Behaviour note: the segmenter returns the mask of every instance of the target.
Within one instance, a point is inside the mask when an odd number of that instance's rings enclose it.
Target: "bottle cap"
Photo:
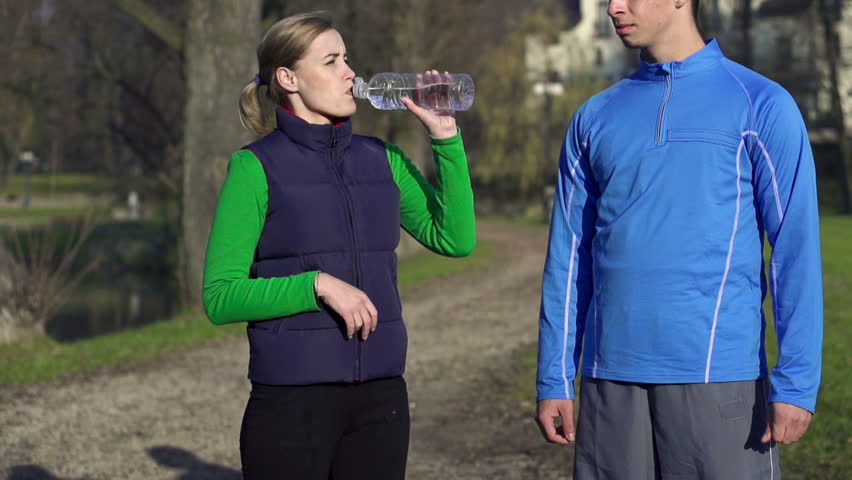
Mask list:
[[[362,77],[355,77],[352,90],[354,98],[364,99],[368,98],[368,85]]]

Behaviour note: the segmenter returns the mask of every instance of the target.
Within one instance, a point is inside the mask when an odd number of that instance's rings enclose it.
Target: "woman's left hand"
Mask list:
[[[402,101],[410,112],[416,116],[427,129],[432,137],[439,139],[451,138],[457,134],[457,127],[455,119],[455,112],[451,110],[447,111],[433,111],[420,107],[408,98],[401,98]],[[440,76],[441,74],[436,70],[428,70],[422,75],[427,76]],[[450,75],[447,71],[444,75]],[[421,80],[420,75],[417,80]]]

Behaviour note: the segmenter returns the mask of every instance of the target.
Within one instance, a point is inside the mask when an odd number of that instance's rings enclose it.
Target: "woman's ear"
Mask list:
[[[293,71],[285,67],[279,67],[275,72],[275,78],[279,85],[288,93],[294,93],[298,92],[298,83]]]

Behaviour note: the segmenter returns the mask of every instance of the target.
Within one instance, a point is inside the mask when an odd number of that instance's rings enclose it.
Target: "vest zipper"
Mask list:
[[[349,191],[344,182],[338,165],[335,160],[335,156],[337,140],[337,130],[335,127],[332,132],[330,158],[331,168],[335,175],[344,198],[352,237],[354,277],[354,286],[360,289],[360,260],[359,249],[351,197]],[[354,337],[354,377],[356,381],[360,382],[362,377],[361,372],[361,343],[357,331]]]
[[[671,72],[666,72],[666,91],[662,105],[660,110],[657,128],[657,132],[656,145],[663,145],[663,125],[668,102],[670,98],[672,87],[672,76]]]

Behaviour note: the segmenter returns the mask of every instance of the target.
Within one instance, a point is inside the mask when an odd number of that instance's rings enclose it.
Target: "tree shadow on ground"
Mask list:
[[[67,480],[55,476],[45,469],[36,465],[18,465],[20,466],[15,466],[9,469],[9,474],[6,480]]]
[[[200,459],[192,453],[181,448],[166,446],[158,446],[147,449],[148,455],[159,464],[166,467],[177,470],[182,470],[183,472],[179,478],[181,480],[240,480],[242,476],[241,472],[230,468],[208,463]]]
[[[180,471],[177,479],[182,480],[239,480],[243,478],[240,471],[206,462],[198,458],[195,454],[180,448],[168,446],[157,446],[147,449],[148,455],[161,466]],[[70,478],[63,478],[54,475],[44,468],[37,465],[18,465],[9,469],[7,480],[73,480]]]

